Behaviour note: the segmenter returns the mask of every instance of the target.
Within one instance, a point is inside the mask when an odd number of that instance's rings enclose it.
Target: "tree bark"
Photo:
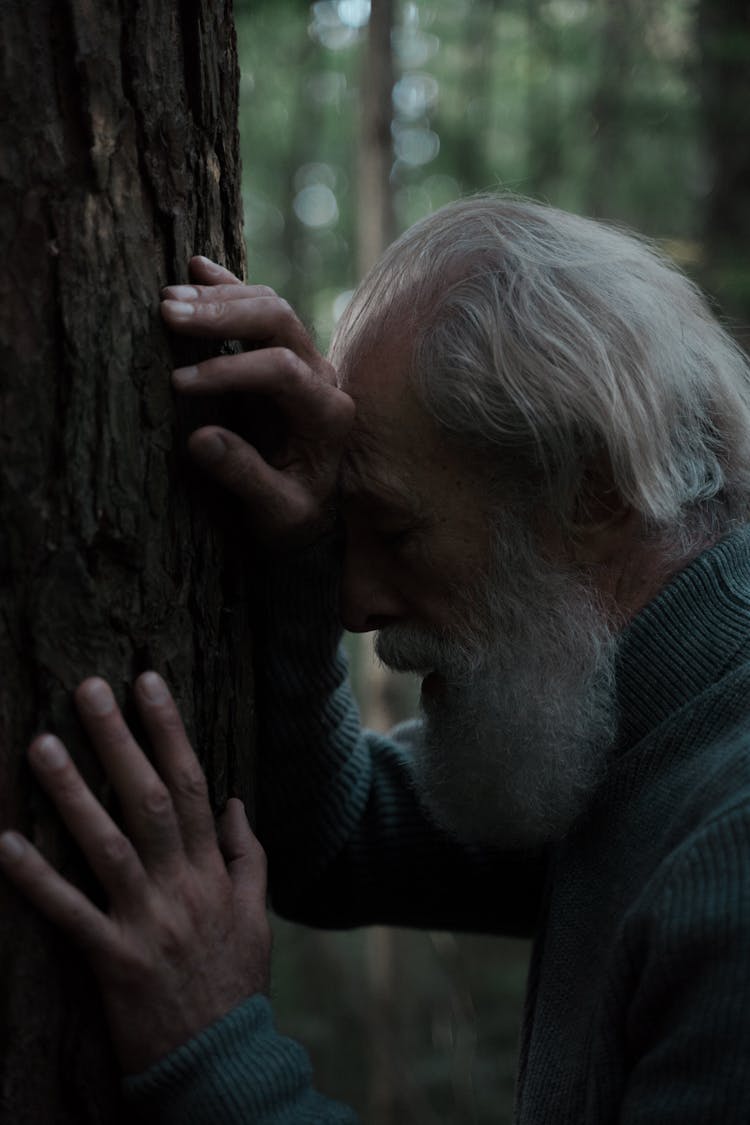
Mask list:
[[[0,520],[0,827],[15,826],[30,836],[63,872],[97,896],[84,864],[26,770],[25,749],[34,732],[50,728],[62,736],[94,790],[111,805],[108,789],[73,714],[70,690],[89,673],[105,675],[130,717],[129,686],[140,670],[156,667],[172,686],[219,806],[231,791],[246,797],[253,723],[244,571],[238,553],[195,496],[181,451],[190,418],[178,420],[168,374],[176,360],[158,314],[159,286],[183,278],[191,253],[211,254],[241,274],[243,259],[236,118],[238,73],[230,0],[4,0],[0,54],[0,247],[0,439],[2,454]],[[2,885],[0,899],[0,1121],[21,1125],[83,1125],[123,1121],[114,1067],[93,981],[85,964],[61,937]]]

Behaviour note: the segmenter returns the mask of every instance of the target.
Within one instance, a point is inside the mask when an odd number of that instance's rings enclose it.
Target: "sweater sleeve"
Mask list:
[[[619,1121],[626,1125],[703,1125],[707,1122],[742,1125],[750,1120],[750,919],[750,808],[746,802],[731,808],[691,836],[670,859],[656,881],[646,924],[641,929],[633,955],[642,965],[627,1024],[628,1050],[632,1063]]]
[[[312,1088],[309,1058],[299,1043],[278,1034],[273,1027],[270,1005],[264,996],[254,996],[140,1074],[124,1079],[124,1098],[142,1122],[163,1125],[337,1125],[356,1125],[358,1119],[351,1108],[322,1096]]]
[[[268,855],[271,898],[276,911],[294,920],[323,927],[343,927],[374,923],[530,935],[537,919],[546,859],[544,853],[510,853],[463,845],[440,830],[423,810],[411,781],[410,752],[421,735],[421,722],[406,723],[386,737],[362,730],[349,685],[337,609],[337,562],[331,545],[324,545],[269,575],[262,609],[261,658],[258,669],[259,757],[258,834]]]

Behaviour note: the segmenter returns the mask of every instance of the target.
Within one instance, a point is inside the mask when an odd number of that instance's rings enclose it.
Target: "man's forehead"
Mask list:
[[[408,501],[413,491],[412,469],[401,442],[386,439],[388,427],[378,434],[363,426],[356,427],[342,457],[339,475],[339,494],[342,501],[368,501],[372,503],[399,505]]]
[[[356,334],[349,347],[344,347],[340,363],[340,372],[343,388],[355,398],[368,397],[376,392],[379,399],[397,397],[407,388],[413,355],[414,332],[407,317],[391,309],[388,314],[373,320]]]
[[[392,318],[388,323],[390,331],[374,334],[348,357],[344,365],[342,385],[354,400],[356,407],[355,422],[343,457],[340,479],[342,497],[368,497],[403,506],[416,491],[428,489],[436,466],[447,454],[446,438],[416,393],[411,377],[412,348],[405,321]]]
[[[406,451],[427,425],[427,413],[414,392],[409,377],[410,355],[397,342],[376,340],[368,346],[361,348],[345,365],[342,386],[355,401],[356,413],[345,460],[353,473],[361,473],[383,460],[399,459],[399,450]]]

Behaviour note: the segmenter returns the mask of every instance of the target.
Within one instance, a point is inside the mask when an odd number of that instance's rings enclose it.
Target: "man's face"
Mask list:
[[[352,632],[363,632],[406,621],[427,627],[450,628],[461,616],[454,610],[460,591],[486,572],[490,556],[491,528],[485,496],[487,482],[478,458],[471,458],[450,445],[413,393],[406,377],[406,360],[398,344],[391,341],[371,350],[345,378],[344,387],[357,403],[357,416],[351,440],[343,460],[339,495],[348,539],[341,599],[343,624]]]
[[[563,834],[585,806],[603,770],[614,727],[613,682],[614,639],[586,575],[575,569],[532,530],[528,515],[490,493],[488,473],[480,458],[461,453],[439,430],[407,385],[405,363],[396,344],[374,348],[349,376],[345,386],[358,403],[357,426],[342,469],[342,497],[347,536],[341,607],[345,626],[355,631],[377,630],[376,651],[388,666],[423,674],[424,739],[415,756],[415,779],[426,807],[448,830],[462,838],[513,846],[533,845]]]

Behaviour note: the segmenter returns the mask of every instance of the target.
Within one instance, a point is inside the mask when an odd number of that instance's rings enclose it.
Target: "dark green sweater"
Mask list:
[[[535,855],[510,855],[455,844],[426,821],[408,784],[408,742],[419,733],[414,723],[385,738],[361,732],[340,659],[329,567],[321,555],[307,562],[319,571],[320,604],[310,611],[310,581],[278,573],[262,691],[265,776],[261,838],[269,853],[273,897],[277,910],[314,925],[335,926],[374,922],[535,935],[520,1053],[516,1119],[522,1125],[699,1125],[750,1122],[750,530],[741,529],[696,560],[632,621],[622,636],[618,663],[619,739],[606,780],[584,818],[561,844]],[[128,1096],[163,1125],[279,1125],[354,1122],[351,1111],[314,1093],[305,1052],[273,1031],[268,1002],[256,996],[126,1086]]]

